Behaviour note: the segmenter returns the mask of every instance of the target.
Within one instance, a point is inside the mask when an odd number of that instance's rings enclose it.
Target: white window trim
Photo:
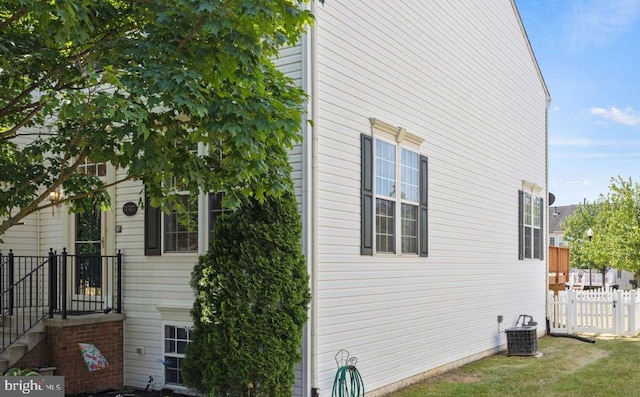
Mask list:
[[[161,249],[161,256],[184,257],[191,257],[203,254],[209,242],[207,234],[209,216],[208,211],[208,194],[201,191],[198,195],[197,202],[197,224],[198,222],[197,229],[198,233],[197,240],[197,248],[193,251],[166,251],[166,230],[165,226],[166,218],[166,214],[163,212],[160,217]],[[198,144],[198,148],[197,150],[199,155],[206,155],[208,151],[207,147],[203,144]],[[174,193],[181,195],[188,194],[188,192],[182,191],[177,191]]]
[[[175,321],[162,321],[162,355],[161,360],[164,360],[164,357],[167,356],[167,352],[165,351],[166,335],[166,326],[180,327],[184,327],[188,328],[191,336],[193,328],[193,323],[189,322]],[[188,390],[188,387],[185,385],[175,384],[171,384],[167,383],[165,368],[165,366],[161,364],[162,366],[162,383],[163,387],[181,391]],[[169,353],[169,355],[181,358],[184,358],[184,355],[175,353],[176,354]]]
[[[544,226],[541,224],[535,225],[537,218],[540,223],[540,213],[536,218],[535,213],[535,207],[541,197],[539,194],[534,193],[525,190],[524,192],[522,213],[523,219],[523,232],[526,236],[526,229],[531,228],[531,240],[530,244],[531,256],[529,257],[526,256],[527,248],[525,245],[523,254],[525,259],[533,259],[537,260],[541,258],[535,258],[535,251],[536,247],[535,240],[535,231],[540,229]],[[525,210],[527,206],[527,196],[530,196],[530,213],[529,213],[531,222],[527,224]],[[545,239],[545,236],[540,236],[539,239]],[[545,211],[541,206],[540,211]],[[525,238],[523,243],[527,242]],[[543,253],[539,253],[539,255],[543,255]],[[544,243],[542,247],[546,246]]]
[[[405,128],[392,126],[392,125],[375,118],[370,118],[372,134],[374,137],[385,137],[389,140],[395,141],[396,143],[412,148],[419,153],[420,146],[424,141],[424,139],[407,131]]]
[[[198,209],[197,220],[198,224],[197,226],[198,234],[197,239],[198,245],[195,251],[166,251],[167,244],[166,240],[166,220],[167,214],[163,212],[161,216],[161,233],[162,255],[175,256],[193,256],[199,254],[202,246],[202,215],[201,217],[202,209],[202,194],[199,194],[197,201]],[[182,195],[189,194],[187,193],[180,191],[174,194]]]
[[[522,188],[523,192],[527,192],[533,195],[537,196],[542,197],[543,186],[538,185],[532,182],[526,180],[522,180]]]
[[[393,145],[395,148],[395,177],[396,191],[400,191],[401,177],[401,153],[403,148],[421,155],[420,146],[424,141],[423,138],[409,132],[404,128],[394,126],[375,118],[370,118],[373,141],[373,183],[374,187],[373,218],[373,254],[384,256],[405,256],[416,257],[420,256],[420,252],[412,253],[402,253],[402,203],[416,204],[419,212],[420,203],[404,200],[396,193],[394,200],[394,248],[395,252],[379,252],[376,242],[377,240],[376,217],[377,216],[375,203],[378,198],[389,200],[389,197],[379,195],[376,188],[377,167],[376,166],[376,140],[380,140]],[[419,236],[420,230],[417,231]]]

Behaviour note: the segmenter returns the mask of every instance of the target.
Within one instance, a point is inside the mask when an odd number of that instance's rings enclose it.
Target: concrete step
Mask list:
[[[30,329],[25,332],[24,329],[30,326],[30,322],[36,320],[36,316],[23,310],[22,314],[26,313],[27,317],[23,322],[21,315],[5,316],[2,319],[2,323],[0,327],[0,341],[4,341],[8,342],[15,339],[15,341],[4,350],[0,352],[0,374],[2,374],[42,341],[46,336],[43,320],[39,322]],[[35,309],[36,314],[39,309]]]
[[[40,321],[35,326],[41,325],[43,321],[41,319],[46,316],[44,312],[35,309],[32,311],[26,311],[14,312],[14,315],[6,315],[0,318],[0,327],[4,329],[9,329],[15,332],[16,330],[22,332],[32,326],[32,322]]]
[[[46,338],[46,334],[44,330],[38,330],[34,331],[29,331],[18,339],[4,350],[5,351],[0,352],[0,374],[4,373],[8,369],[24,356],[42,341]]]
[[[0,353],[0,360],[6,360],[9,366],[14,364],[28,353],[28,348],[27,344],[18,341],[7,347],[4,351]]]
[[[10,365],[8,360],[2,359],[0,359],[0,373],[3,374],[9,369],[10,369]]]

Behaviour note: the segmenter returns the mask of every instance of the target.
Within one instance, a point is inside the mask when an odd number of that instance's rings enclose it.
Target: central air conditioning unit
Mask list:
[[[507,337],[508,355],[531,356],[537,354],[537,323],[533,321],[532,316],[524,315],[520,315],[514,327],[505,330]],[[530,320],[525,323],[528,318]],[[521,326],[517,326],[519,322]]]

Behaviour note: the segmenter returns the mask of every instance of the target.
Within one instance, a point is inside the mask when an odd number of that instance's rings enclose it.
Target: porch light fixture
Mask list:
[[[586,232],[587,238],[588,236],[589,241],[591,241],[593,236],[593,231],[590,227]]]
[[[62,197],[62,193],[57,189],[51,192],[50,191],[48,198],[50,202],[55,205],[51,205],[52,211],[52,216],[55,216],[55,206],[59,205],[60,201]]]

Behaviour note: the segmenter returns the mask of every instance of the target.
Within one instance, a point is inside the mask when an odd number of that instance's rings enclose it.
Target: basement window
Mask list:
[[[165,324],[164,329],[164,379],[166,385],[184,386],[182,376],[182,363],[184,359],[187,345],[192,339],[192,326],[187,325]]]

